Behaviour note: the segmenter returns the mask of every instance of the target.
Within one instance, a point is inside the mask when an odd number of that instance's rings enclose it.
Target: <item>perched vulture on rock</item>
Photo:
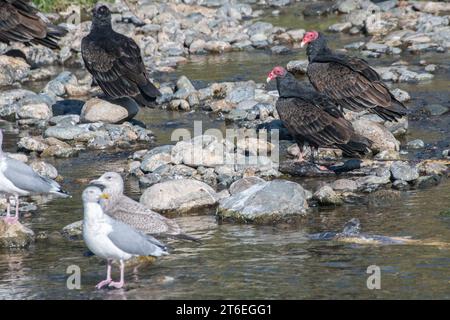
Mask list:
[[[51,49],[58,49],[59,47],[56,41],[67,33],[67,30],[61,27],[50,24],[47,20],[36,8],[31,5],[29,0],[0,0],[0,41],[7,43],[14,41],[26,43],[40,44]]]
[[[300,149],[299,161],[304,161],[302,152],[305,143],[308,143],[313,150],[322,147],[336,148],[341,149],[346,156],[353,157],[360,157],[368,152],[371,145],[371,141],[363,137],[356,134],[350,122],[344,118],[343,114],[331,99],[299,83],[292,74],[288,72],[282,67],[275,67],[269,74],[267,80],[269,82],[275,78],[279,95],[276,105],[277,110],[281,120],[287,128],[296,141]]]
[[[368,65],[366,61],[362,59],[332,52],[327,46],[325,37],[320,33],[316,31],[310,31],[305,34],[301,44],[302,46],[307,45],[307,54],[309,62],[307,73],[310,81],[316,90],[324,94],[336,102],[339,106],[354,111],[360,111],[367,110],[378,115],[383,119],[389,121],[396,121],[403,116],[407,114],[407,109],[401,102],[397,100],[382,81],[378,73]]]
[[[81,52],[86,67],[106,95],[112,98],[129,97],[134,99],[142,105],[149,106],[153,104],[156,99],[160,94],[159,90],[150,82],[145,66],[142,59],[140,49],[136,42],[130,38],[116,32],[112,29],[111,18],[111,13],[108,7],[102,4],[97,4],[93,9],[93,17],[92,26],[90,32],[86,37],[82,39]]]

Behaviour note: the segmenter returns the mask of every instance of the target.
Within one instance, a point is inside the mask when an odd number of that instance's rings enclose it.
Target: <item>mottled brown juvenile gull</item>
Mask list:
[[[183,233],[179,225],[173,220],[165,217],[151,210],[140,203],[124,195],[124,183],[120,174],[113,172],[106,172],[100,178],[89,182],[92,184],[104,187],[103,191],[109,195],[109,199],[102,199],[101,204],[105,213],[116,219],[128,224],[138,230],[147,234],[160,234],[169,236],[175,238],[196,241],[200,240]]]
[[[24,163],[15,159],[11,158],[4,154],[2,150],[3,134],[0,128],[0,193],[5,194],[8,198],[6,221],[10,223],[14,223],[18,221],[19,217],[19,196],[25,196],[43,194],[56,194],[60,196],[66,197],[69,195],[64,191],[63,191],[58,183],[52,180],[42,176],[35,172],[31,167]],[[14,218],[10,216],[10,206],[9,197],[13,195],[15,198],[16,209]]]
[[[124,261],[137,256],[150,256],[157,257],[168,254],[166,247],[156,239],[150,236],[142,234],[130,226],[114,219],[105,214],[99,202],[103,198],[108,198],[108,195],[95,186],[90,186],[84,190],[82,197],[84,208],[83,231],[83,238],[88,248],[96,255],[107,260],[107,279],[97,284],[96,288],[100,289],[105,286],[117,288],[122,288],[124,284]],[[111,264],[112,260],[120,260],[120,282],[113,282],[111,276]]]

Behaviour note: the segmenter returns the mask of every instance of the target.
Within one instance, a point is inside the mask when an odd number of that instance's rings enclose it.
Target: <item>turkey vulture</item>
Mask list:
[[[0,0],[0,41],[7,43],[14,41],[29,43],[40,44],[52,49],[58,49],[59,47],[56,41],[67,33],[67,30],[61,27],[52,24],[46,21],[46,19],[36,8],[31,5],[29,0]]]
[[[116,32],[112,29],[111,18],[111,13],[108,7],[102,4],[97,4],[93,9],[93,19],[90,33],[82,39],[81,50],[82,56],[86,67],[106,95],[112,98],[129,97],[134,99],[142,105],[149,106],[153,103],[160,94],[159,90],[150,82],[146,69],[141,56],[141,52],[139,46],[130,38]]]
[[[306,87],[297,82],[294,76],[282,67],[275,67],[268,75],[267,81],[276,80],[279,97],[276,104],[276,107],[281,120],[287,128],[296,141],[300,149],[299,161],[304,161],[302,151],[306,141],[313,150],[322,147],[328,147],[341,149],[346,156],[353,157],[360,157],[368,152],[371,145],[371,141],[363,137],[356,134],[350,122],[344,118],[342,113],[332,100],[322,94],[317,92],[311,88]]]
[[[325,37],[320,33],[316,31],[310,31],[305,34],[300,46],[307,45],[307,54],[309,62],[307,73],[310,81],[316,90],[326,95],[342,107],[354,111],[368,110],[379,115],[382,119],[390,121],[397,121],[397,119],[407,114],[407,109],[401,102],[397,100],[382,81],[377,72],[369,66],[365,60],[356,57],[352,57],[341,54],[333,53],[327,46]]]

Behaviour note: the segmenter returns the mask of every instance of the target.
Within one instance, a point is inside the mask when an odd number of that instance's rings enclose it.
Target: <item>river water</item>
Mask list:
[[[70,199],[57,199],[39,206],[38,212],[22,220],[37,233],[45,232],[51,236],[46,240],[42,240],[25,250],[0,250],[0,299],[214,299],[252,299],[256,298],[303,299],[426,298],[450,298],[450,250],[448,246],[406,245],[368,245],[309,240],[307,234],[325,231],[339,231],[345,222],[354,217],[360,218],[364,233],[408,237],[426,242],[435,241],[450,244],[450,181],[446,180],[437,187],[427,190],[403,192],[400,201],[377,201],[364,205],[346,205],[333,209],[313,208],[306,222],[296,226],[264,226],[217,224],[213,211],[206,214],[177,217],[179,222],[189,234],[202,238],[203,243],[171,242],[171,255],[160,259],[153,264],[127,269],[127,287],[120,290],[95,290],[94,285],[105,277],[106,265],[101,259],[83,256],[86,251],[83,241],[68,241],[59,236],[59,232],[65,225],[81,219],[83,214],[80,196],[86,182],[106,171],[117,170],[124,167],[131,152],[113,153],[105,152],[82,152],[78,158],[49,160],[65,179],[64,186],[74,196]],[[433,81],[415,85],[398,85],[411,94],[413,100],[407,104],[416,114],[410,121],[410,132],[405,141],[420,138],[435,147],[418,152],[412,152],[404,157],[415,159],[438,155],[450,140],[450,116],[430,118],[416,115],[426,102],[448,104],[450,87],[448,53],[401,57],[413,64],[422,59],[444,66]],[[282,65],[291,59],[304,59],[304,51],[294,50],[291,54],[280,56],[272,55],[266,51],[230,53],[224,55],[192,57],[188,63],[178,68],[177,73],[186,75],[199,86],[214,81],[231,81],[252,79],[261,83],[274,65]],[[148,124],[157,136],[156,144],[169,144],[171,132],[176,128],[192,128],[194,120],[202,121],[204,129],[226,127],[223,121],[203,112],[184,113],[145,109],[139,113],[138,119]],[[262,18],[278,26],[308,29],[312,26],[323,29],[339,20],[336,16],[318,19],[304,19],[292,14],[276,18],[268,15]],[[366,285],[367,269],[372,264],[381,268],[381,290],[369,290]],[[81,268],[81,289],[69,290],[66,285],[68,267],[74,265]],[[0,123],[1,128],[6,128],[5,151],[14,151],[18,138],[10,124]],[[127,193],[138,200],[140,194],[137,180],[129,178],[126,185]],[[335,37],[332,45],[341,47],[346,43],[358,41],[358,36]],[[389,58],[370,60],[376,66],[389,65],[393,60]],[[311,179],[295,179],[308,185],[315,184]]]

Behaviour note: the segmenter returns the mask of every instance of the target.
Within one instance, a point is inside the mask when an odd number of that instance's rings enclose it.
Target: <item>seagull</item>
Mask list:
[[[11,158],[4,154],[2,149],[3,137],[3,133],[0,128],[0,193],[6,194],[8,198],[6,222],[13,224],[19,220],[19,196],[24,196],[44,194],[55,194],[65,198],[70,196],[63,190],[57,182],[42,176],[35,172],[31,167],[24,163],[15,159]],[[9,196],[15,196],[15,216],[11,217],[10,211],[11,207]]]
[[[150,256],[157,257],[168,254],[166,246],[153,237],[141,233],[128,225],[114,219],[105,214],[99,202],[102,199],[108,199],[109,195],[102,192],[100,188],[96,186],[89,186],[83,192],[82,197],[84,209],[83,232],[83,238],[89,250],[99,257],[107,259],[107,275],[106,279],[97,284],[95,288],[100,289],[106,286],[119,289],[124,286],[124,261],[136,256]],[[111,274],[111,266],[112,260],[120,260],[120,281],[116,282],[112,281]]]
[[[112,217],[125,223],[135,228],[141,232],[154,235],[166,235],[175,238],[200,242],[197,238],[184,234],[180,226],[173,220],[165,217],[158,213],[151,210],[140,203],[132,199],[124,194],[124,182],[120,174],[113,172],[106,172],[99,178],[90,182],[91,184],[103,187],[103,191],[109,195],[109,199],[104,199],[100,202],[105,213]]]

